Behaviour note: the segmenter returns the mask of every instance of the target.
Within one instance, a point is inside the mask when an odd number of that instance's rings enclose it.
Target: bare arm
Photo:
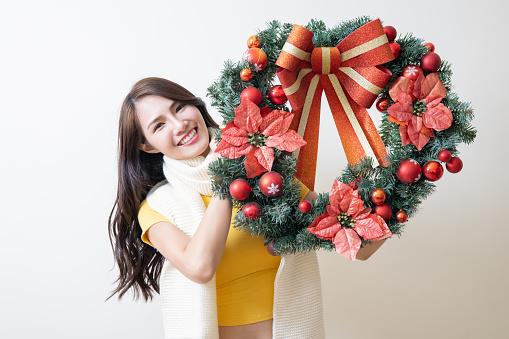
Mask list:
[[[213,277],[222,257],[231,221],[232,211],[231,202],[227,199],[222,200],[217,197],[212,197],[204,216],[192,238],[188,236],[174,225],[166,222],[160,222],[153,225],[147,232],[148,239],[161,254],[178,270],[185,276],[194,282],[204,284],[211,280]]]
[[[387,239],[385,239],[377,241],[373,241],[369,244],[364,246],[357,252],[356,259],[363,261],[367,260],[370,257],[381,247],[386,240]],[[318,197],[318,194],[314,191],[309,191],[304,200],[313,201]]]

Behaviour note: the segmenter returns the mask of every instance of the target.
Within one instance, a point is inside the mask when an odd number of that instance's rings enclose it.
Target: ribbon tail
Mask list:
[[[378,131],[371,118],[368,111],[364,108],[360,106],[353,103],[352,108],[353,108],[358,121],[370,145],[372,150],[375,155],[379,165],[383,167],[390,165],[387,158],[387,151],[379,134]]]
[[[302,110],[292,111],[295,115],[290,128],[294,129],[308,143],[295,151],[291,154],[298,159],[298,168],[295,176],[307,187],[311,190],[314,190],[316,171],[319,135],[320,117],[321,97],[323,88],[319,81],[320,77],[316,74],[311,81]]]
[[[377,160],[380,165],[385,165],[387,153],[379,134],[366,109],[355,103],[343,90],[336,76],[331,74],[322,82],[333,116],[347,159],[350,164],[358,163],[364,157],[368,156],[372,157],[374,161],[373,166],[377,166]]]

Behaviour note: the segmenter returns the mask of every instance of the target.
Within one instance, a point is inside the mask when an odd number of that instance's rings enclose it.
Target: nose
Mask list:
[[[173,127],[173,131],[175,135],[178,135],[185,131],[188,124],[188,121],[179,119],[180,118],[174,117],[173,116],[172,123]]]

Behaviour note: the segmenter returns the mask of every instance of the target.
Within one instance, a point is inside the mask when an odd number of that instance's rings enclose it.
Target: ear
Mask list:
[[[155,149],[155,148],[150,145],[146,143],[142,143],[140,146],[140,150],[141,150],[147,153],[159,153],[159,151]]]

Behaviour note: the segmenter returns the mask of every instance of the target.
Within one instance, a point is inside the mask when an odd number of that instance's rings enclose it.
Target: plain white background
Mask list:
[[[312,18],[322,19],[329,27],[364,14],[381,18],[384,24],[396,27],[400,35],[409,32],[434,43],[441,58],[452,62],[454,91],[475,107],[478,136],[475,144],[459,146],[465,169],[458,174],[445,173],[433,195],[422,204],[421,212],[408,222],[403,237],[392,239],[368,262],[352,262],[334,253],[320,253],[327,338],[507,338],[509,265],[507,208],[509,189],[507,174],[508,161],[507,56],[507,5],[498,0],[476,1],[318,1],[108,1],[32,1],[2,2],[0,13],[0,62],[1,152],[0,338],[163,338],[163,331],[158,299],[151,303],[112,300],[105,302],[116,277],[106,224],[116,191],[116,139],[119,106],[132,85],[145,76],[159,76],[175,80],[206,100],[206,89],[218,76],[226,59],[239,60],[246,48],[245,41],[272,20],[305,24]],[[327,191],[347,162],[325,106],[322,123],[317,191]],[[371,110],[374,121],[378,119],[377,110]]]

